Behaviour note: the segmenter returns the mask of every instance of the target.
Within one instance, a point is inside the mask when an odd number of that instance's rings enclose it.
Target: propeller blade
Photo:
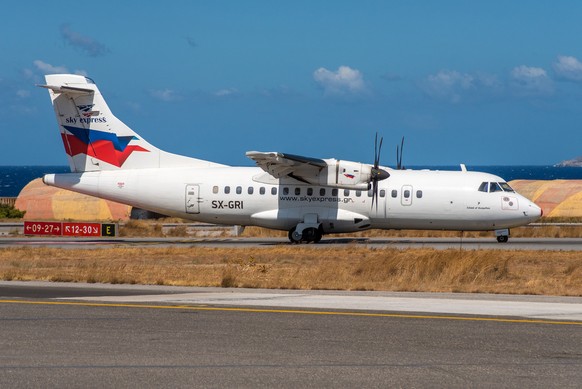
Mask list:
[[[377,132],[375,137],[374,152],[374,164],[371,170],[371,176],[370,180],[372,193],[372,200],[371,204],[372,208],[376,205],[376,211],[378,207],[378,181],[385,179],[389,177],[389,173],[384,170],[379,168],[381,150],[383,142],[383,137],[380,138],[380,141],[378,145],[378,134]]]
[[[396,166],[397,170],[400,170],[400,161],[399,163],[400,159],[399,154],[400,150],[398,145],[397,144],[396,151],[396,158],[397,162]]]
[[[378,157],[378,153],[377,142],[378,135],[377,131],[375,136],[374,151],[374,168],[378,167],[377,166]]]
[[[381,148],[382,148],[383,140],[383,136],[380,140],[380,143],[378,149],[378,156],[376,161],[375,162],[375,168],[378,169],[379,164],[380,160]]]
[[[401,142],[400,150],[400,154],[398,164],[398,168],[399,170],[403,169],[402,161],[403,155],[404,137],[403,135]]]

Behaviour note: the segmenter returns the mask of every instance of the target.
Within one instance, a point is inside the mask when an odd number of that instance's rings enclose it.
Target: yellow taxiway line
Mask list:
[[[0,300],[0,304],[19,304],[42,305],[76,306],[85,307],[114,307],[127,308],[187,310],[199,311],[235,312],[258,313],[273,313],[294,314],[317,315],[340,316],[365,317],[378,317],[412,319],[451,320],[460,321],[488,322],[509,323],[536,324],[563,325],[571,325],[582,326],[582,322],[578,321],[564,321],[533,319],[517,319],[493,317],[473,317],[457,316],[435,315],[410,314],[390,313],[377,313],[345,311],[322,311],[295,309],[273,309],[229,307],[214,307],[190,305],[159,305],[115,303],[104,303],[61,301],[42,301],[20,300]]]

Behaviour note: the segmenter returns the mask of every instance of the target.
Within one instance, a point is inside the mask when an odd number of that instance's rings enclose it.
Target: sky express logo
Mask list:
[[[77,105],[77,107],[81,112],[81,114],[85,117],[89,117],[100,114],[99,113],[99,111],[92,111],[94,104],[90,104],[86,105]]]
[[[95,116],[99,116],[100,112],[98,111],[93,111],[94,104],[90,104],[86,105],[77,105],[77,107],[81,116],[77,117],[69,116],[63,121],[67,124],[80,124],[85,123],[83,124],[98,123],[107,123],[107,119],[104,117],[93,117]]]

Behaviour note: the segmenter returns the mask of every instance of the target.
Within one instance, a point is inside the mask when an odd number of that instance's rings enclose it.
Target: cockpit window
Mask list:
[[[478,189],[479,191],[487,193],[498,192],[504,191],[507,192],[514,192],[514,190],[505,182],[482,182]]]
[[[490,185],[489,192],[495,192],[502,191],[502,190],[499,184],[495,182],[491,182]]]
[[[507,192],[514,192],[514,190],[507,184],[509,183],[504,182],[500,182],[502,183],[499,183],[503,190]]]

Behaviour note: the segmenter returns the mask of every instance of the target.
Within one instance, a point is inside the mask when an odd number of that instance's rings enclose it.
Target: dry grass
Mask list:
[[[362,238],[383,237],[423,237],[427,238],[450,237],[457,237],[462,236],[466,238],[487,237],[494,239],[494,233],[491,231],[467,231],[463,232],[455,231],[427,230],[367,230],[348,234],[334,234],[326,235],[323,237],[358,237]],[[534,238],[538,237],[561,238],[582,238],[582,226],[549,226],[531,227],[521,227],[511,229],[511,237]],[[245,237],[286,237],[288,233],[280,231],[275,231],[258,227],[246,227],[242,236]]]
[[[186,225],[162,230],[162,223],[190,223],[180,219],[163,219],[159,221],[131,220],[120,227],[120,237],[165,237],[218,236],[230,236],[231,230],[228,226],[223,230],[219,230],[210,232],[187,228]],[[535,238],[540,237],[563,238],[582,238],[582,226],[560,226],[547,225],[532,227],[520,227],[511,229],[511,237]],[[454,231],[426,230],[369,230],[348,234],[354,237],[459,237],[462,232]],[[274,230],[258,227],[246,227],[242,235],[244,237],[287,237],[287,232]],[[465,238],[478,237],[489,237],[494,238],[494,233],[490,231],[468,231],[462,233]],[[541,219],[545,222],[562,223],[581,223],[579,218],[552,218],[550,219]],[[327,237],[346,237],[346,234],[335,235],[327,235]]]
[[[225,249],[221,248],[110,248],[89,250],[79,249],[31,248],[0,249],[0,280],[38,280],[84,282],[265,288],[456,292],[475,292],[582,296],[582,257],[578,252],[504,251],[471,251],[420,249],[399,250],[395,249],[373,249],[348,245],[343,248],[317,248],[306,246],[281,246],[266,248]]]

